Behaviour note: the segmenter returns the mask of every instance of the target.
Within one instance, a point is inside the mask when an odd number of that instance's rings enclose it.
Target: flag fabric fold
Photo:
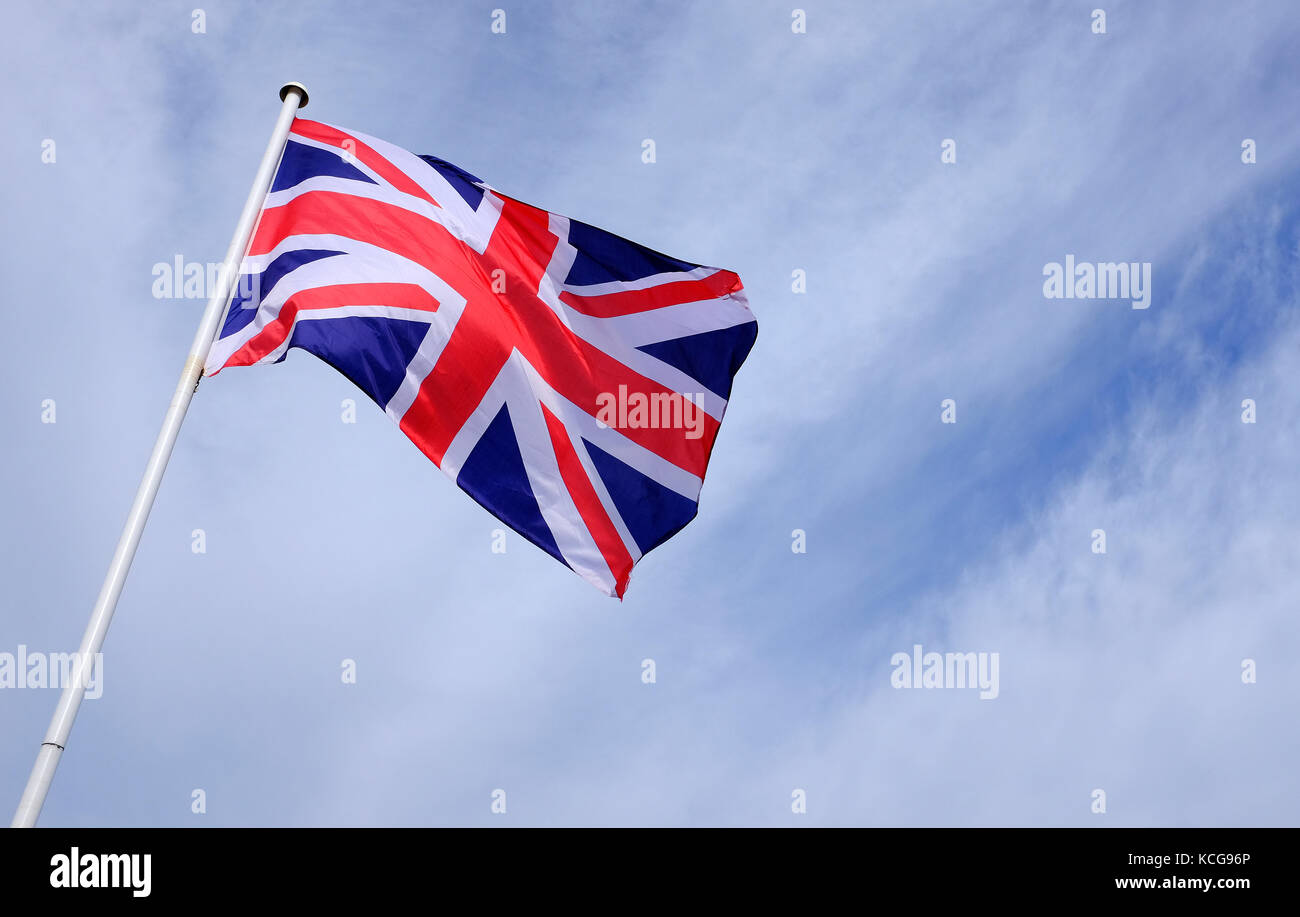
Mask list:
[[[240,270],[239,283],[205,367],[210,377],[227,367],[282,361],[289,348],[304,349],[335,367],[377,403],[424,454],[493,515],[603,591],[622,597],[635,562],[691,521],[735,375],[755,342],[757,326],[736,273],[670,257],[589,225],[514,200],[443,159],[416,155],[371,136],[300,118],[293,127]]]

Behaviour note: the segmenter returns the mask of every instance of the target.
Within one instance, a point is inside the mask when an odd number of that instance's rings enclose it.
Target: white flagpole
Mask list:
[[[209,299],[131,508],[80,646],[10,827],[34,827],[38,818],[82,700],[95,659],[102,645],[181,425],[199,380],[219,323],[228,306],[238,275],[238,268],[284,148],[296,111],[308,103],[306,88],[293,81],[280,89],[282,107],[225,257],[217,286]]]

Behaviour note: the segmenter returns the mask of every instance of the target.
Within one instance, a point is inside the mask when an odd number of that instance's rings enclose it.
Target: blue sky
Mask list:
[[[738,379],[694,523],[639,564],[625,603],[606,598],[519,537],[491,553],[493,519],[445,478],[341,376],[303,353],[204,382],[193,404],[105,647],[103,697],[85,703],[41,821],[47,825],[1245,825],[1300,821],[1297,630],[1300,494],[1296,479],[1300,141],[1294,103],[1300,22],[1286,3],[1089,3],[806,3],[807,34],[791,32],[791,4],[447,3],[434,15],[396,4],[205,3],[206,33],[191,31],[193,5],[19,4],[6,7],[3,222],[9,357],[3,364],[0,652],[75,650],[203,304],[151,295],[156,262],[220,260],[289,78],[310,87],[309,115],[453,161],[508,193],[687,259],[739,272],[762,331]],[[1152,304],[1043,298],[1043,266],[1069,254],[1083,261],[1151,262]],[[920,643],[929,651],[999,653],[1000,694],[891,688],[892,655]],[[15,805],[58,692],[0,688],[0,781]],[[358,398],[357,424],[339,422],[342,399]],[[490,32],[492,8],[506,9],[506,34]],[[1106,9],[1107,34],[1092,34],[1090,12]],[[357,684],[341,683],[341,660],[356,660]],[[939,422],[945,398],[956,401],[957,423]],[[957,162],[940,162],[943,139],[956,140]],[[507,813],[491,813],[493,790],[506,790]],[[1245,398],[1257,402],[1257,423],[1240,422]],[[1257,163],[1241,162],[1243,139],[1257,142]],[[41,423],[43,400],[57,402],[57,423]],[[642,683],[642,659],[655,659],[657,682]],[[1107,531],[1107,554],[1092,553],[1095,528]],[[656,140],[657,162],[641,162],[643,139]],[[793,270],[806,271],[807,293],[791,292]]]

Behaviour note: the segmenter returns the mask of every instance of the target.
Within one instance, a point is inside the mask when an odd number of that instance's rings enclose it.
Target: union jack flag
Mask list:
[[[375,401],[428,458],[496,517],[609,595],[623,596],[634,563],[693,519],[708,461],[737,371],[755,342],[757,327],[736,273],[671,258],[584,223],[509,198],[467,172],[434,156],[419,156],[371,136],[300,118],[294,124],[240,270],[240,281],[204,370],[211,377],[225,367],[282,361],[292,346],[308,351],[335,367]]]

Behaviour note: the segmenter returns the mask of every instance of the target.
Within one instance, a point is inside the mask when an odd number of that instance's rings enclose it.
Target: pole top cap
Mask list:
[[[296,89],[300,96],[299,109],[307,107],[309,97],[306,87],[299,82],[293,81],[285,84],[280,90],[280,97],[283,103],[286,99],[291,89]]]

